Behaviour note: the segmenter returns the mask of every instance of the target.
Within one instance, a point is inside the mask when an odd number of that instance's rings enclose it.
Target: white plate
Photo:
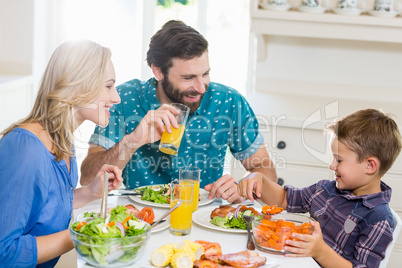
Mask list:
[[[334,8],[333,11],[334,13],[342,15],[354,15],[356,16],[361,14],[363,10],[361,9],[346,9],[338,8]]]
[[[396,16],[400,13],[396,11],[389,12],[385,12],[372,10],[368,10],[368,13],[373,16],[388,18],[391,18]]]
[[[130,194],[129,198],[132,200],[145,206],[149,206],[163,208],[170,208],[170,204],[161,204],[148,201],[144,200],[141,200],[141,196],[139,195],[135,196],[131,196]],[[208,199],[208,196],[209,192],[201,188],[200,187],[199,193],[200,195],[199,206],[203,206],[212,203],[214,200],[214,198],[211,200]],[[147,186],[142,186],[145,187]]]
[[[246,230],[238,229],[228,229],[222,228],[211,223],[210,220],[210,216],[211,212],[217,207],[207,207],[199,209],[193,213],[192,217],[192,221],[197,224],[206,228],[224,232],[237,233],[247,233],[247,231]]]
[[[311,13],[323,13],[328,9],[325,7],[320,7],[322,6],[316,7],[312,7],[301,6],[297,7],[298,10],[302,12]]]
[[[166,221],[159,224],[151,229],[151,233],[155,233],[166,229],[169,227],[169,219],[167,218],[165,218]],[[155,211],[154,209],[155,219],[155,220],[159,219],[164,213],[163,211],[161,212]],[[85,212],[84,214],[83,212],[82,214],[78,215],[76,220],[79,221],[83,221]],[[96,209],[94,209],[86,211],[87,212],[93,212],[98,213],[100,212],[100,208]],[[136,206],[137,209],[141,210],[143,207]]]
[[[282,5],[273,5],[264,3],[260,3],[261,7],[265,8],[264,9],[276,11],[285,11],[289,10],[292,6],[290,4]]]

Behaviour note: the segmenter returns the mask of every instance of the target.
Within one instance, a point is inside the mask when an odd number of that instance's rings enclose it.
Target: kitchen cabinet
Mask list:
[[[328,140],[323,131],[326,124],[360,109],[377,108],[393,114],[398,125],[402,128],[402,85],[400,81],[400,73],[402,69],[402,18],[381,18],[363,14],[359,16],[347,16],[327,12],[322,14],[304,13],[296,10],[282,11],[273,11],[260,8],[258,0],[252,0],[250,6],[251,22],[250,27],[250,51],[248,88],[246,97],[253,108],[260,123],[260,129],[265,139],[265,145],[275,163],[278,176],[284,183],[300,187],[307,186],[321,179],[333,179],[333,174],[328,167],[331,156]],[[390,206],[402,217],[402,156],[399,157],[383,179],[393,190]],[[398,260],[402,259],[402,236],[400,235],[394,248],[388,267],[398,267]],[[231,170],[234,177],[241,178],[245,172],[241,165],[233,161]]]

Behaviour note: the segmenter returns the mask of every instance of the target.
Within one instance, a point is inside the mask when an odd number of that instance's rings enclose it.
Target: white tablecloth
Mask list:
[[[153,267],[150,261],[150,257],[153,251],[165,244],[170,243],[178,243],[186,239],[194,241],[197,240],[204,240],[212,242],[218,242],[221,246],[223,254],[234,253],[241,251],[246,250],[247,234],[241,233],[235,233],[223,232],[203,227],[193,223],[190,235],[186,236],[175,236],[170,234],[169,229],[154,233],[152,233],[150,238],[143,253],[136,263],[135,263],[129,267],[144,267],[142,268]],[[273,267],[285,267],[310,268],[319,267],[312,258],[292,258],[281,255],[272,254],[256,250],[259,254],[259,255],[267,257],[267,262],[264,268]],[[119,205],[133,204],[140,209],[144,207],[144,205],[136,203],[126,196],[114,197],[108,197],[108,207],[113,207]],[[100,209],[101,200],[96,200],[79,209],[74,210],[73,215],[74,219],[84,212],[96,209]],[[90,267],[94,267],[89,265],[78,255],[77,260],[77,268]],[[221,200],[216,200],[209,205],[212,209],[219,206],[222,203]],[[154,208],[154,210],[160,214],[162,214],[168,210],[161,208]],[[256,202],[255,206],[257,209],[258,205]],[[209,217],[211,215],[205,215],[205,217]]]

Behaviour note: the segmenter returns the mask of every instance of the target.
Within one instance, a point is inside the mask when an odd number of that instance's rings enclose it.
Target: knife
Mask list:
[[[109,193],[108,196],[139,196],[137,195],[141,196],[142,194],[143,193],[131,192],[115,192],[113,193]]]

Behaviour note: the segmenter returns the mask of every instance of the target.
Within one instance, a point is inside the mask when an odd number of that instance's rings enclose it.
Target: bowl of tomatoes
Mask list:
[[[312,218],[303,214],[291,213],[284,211],[283,212],[273,215],[269,218],[255,218],[252,223],[252,231],[255,244],[259,250],[282,254],[287,253],[284,249],[286,239],[287,240],[298,240],[292,236],[293,233],[308,234],[312,234],[313,229],[310,222],[315,220]]]

